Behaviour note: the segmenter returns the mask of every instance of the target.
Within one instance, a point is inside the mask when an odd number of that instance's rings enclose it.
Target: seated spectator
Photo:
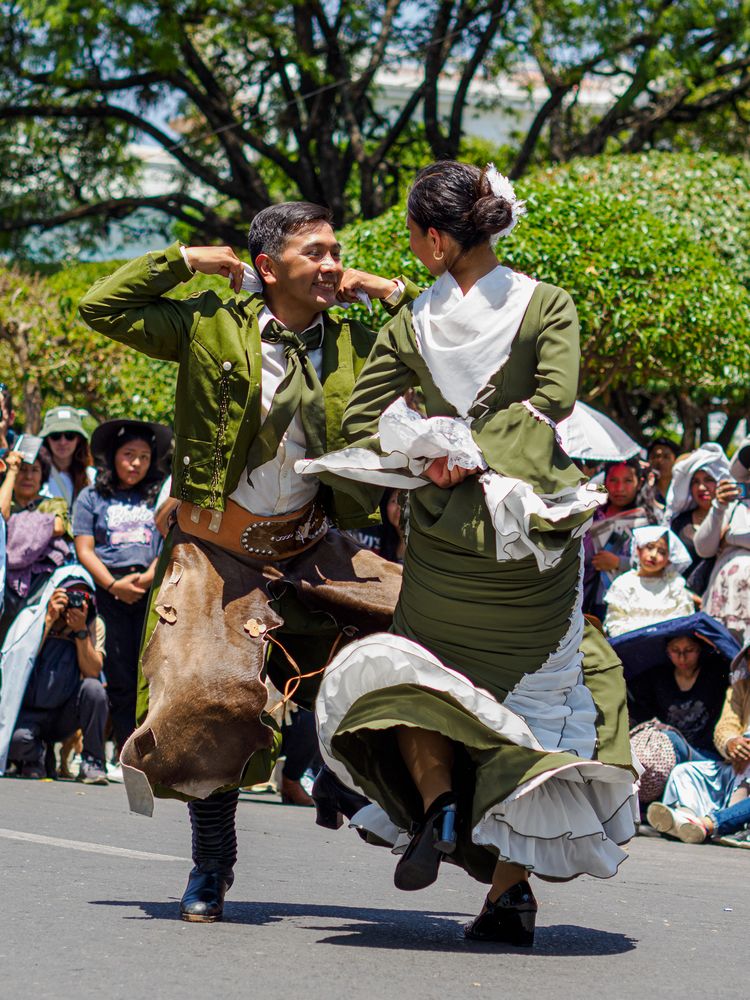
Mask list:
[[[604,597],[612,582],[617,576],[629,570],[631,562],[631,545],[632,533],[635,528],[660,522],[661,517],[645,487],[640,462],[635,458],[626,462],[614,463],[607,468],[604,483],[608,493],[608,503],[597,510],[590,528],[584,538],[584,611],[603,620],[606,609]]]
[[[747,665],[748,647],[744,648],[732,664],[732,685],[727,692],[723,710],[714,732],[715,746],[723,760],[715,762],[684,763],[675,768],[667,782],[662,802],[650,805],[647,814],[649,822],[655,829],[688,843],[701,843],[707,840],[719,840],[732,846],[750,847],[750,701],[750,676]]]
[[[723,624],[736,636],[742,645],[750,641],[750,500],[743,497],[736,481],[722,479],[716,489],[716,495],[704,520],[696,532],[694,542],[699,557],[716,559],[703,599],[703,609]]]
[[[718,756],[714,746],[714,728],[721,712],[727,684],[727,670],[717,657],[713,656],[711,647],[693,634],[686,634],[671,638],[665,645],[665,661],[633,679],[628,683],[631,720],[635,723],[653,721],[668,729],[664,730],[673,745],[676,763],[697,760],[715,760]]]
[[[632,547],[637,567],[617,577],[607,591],[604,598],[607,608],[604,624],[606,633],[611,636],[617,636],[654,623],[691,614],[694,609],[693,601],[679,570],[690,562],[688,552],[677,537],[665,525],[636,528],[632,536]]]
[[[0,700],[0,775],[4,771],[9,757],[21,777],[40,778],[47,777],[46,752],[57,741],[65,740],[80,728],[83,732],[83,756],[78,779],[86,783],[105,784],[107,780],[104,768],[104,735],[107,716],[107,699],[100,678],[103,663],[104,625],[96,615],[93,597],[93,583],[80,566],[68,566],[56,571],[35,604],[27,606],[16,619],[2,648],[3,691]]]
[[[715,496],[718,481],[729,476],[729,463],[720,445],[709,443],[677,462],[673,469],[672,485],[667,497],[666,521],[687,548],[691,561],[683,573],[690,590],[700,599],[704,594],[715,563],[715,557],[702,558],[695,550],[695,535],[708,514]]]
[[[135,727],[137,675],[140,641],[148,606],[147,595],[153,580],[162,539],[154,520],[155,505],[165,473],[163,463],[171,446],[172,432],[162,425],[122,419],[106,422],[96,429],[91,442],[97,465],[97,477],[93,486],[84,488],[73,506],[73,527],[78,558],[95,580],[97,607],[106,624],[107,689],[116,744],[120,750]]]
[[[649,466],[657,475],[654,497],[655,501],[663,507],[666,506],[666,499],[671,481],[673,468],[679,453],[677,445],[668,438],[662,437],[653,439],[649,443],[647,455]]]
[[[60,498],[45,498],[41,491],[49,470],[48,464],[41,451],[33,463],[24,462],[19,452],[11,452],[6,457],[6,476],[0,488],[0,511],[7,524],[7,566],[4,609],[0,624],[0,642],[4,636],[11,622],[24,604],[44,582],[51,572],[70,559],[72,537],[65,501]]]
[[[0,382],[0,458],[4,458],[13,448],[18,436],[12,427],[15,418],[15,414],[11,392],[6,383]]]
[[[88,435],[84,428],[78,411],[70,407],[56,407],[46,413],[40,434],[50,459],[50,473],[44,485],[43,491],[46,496],[63,498],[66,502],[68,510],[72,510],[73,503],[83,488],[92,483],[96,472],[92,467],[93,462],[88,443]]]

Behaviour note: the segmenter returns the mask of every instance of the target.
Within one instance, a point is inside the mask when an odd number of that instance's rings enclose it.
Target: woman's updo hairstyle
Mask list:
[[[473,249],[512,224],[513,218],[511,205],[505,198],[496,196],[492,190],[485,171],[471,165],[448,160],[432,164],[422,169],[416,176],[408,198],[408,214],[424,233],[431,227],[452,236],[464,252]]]

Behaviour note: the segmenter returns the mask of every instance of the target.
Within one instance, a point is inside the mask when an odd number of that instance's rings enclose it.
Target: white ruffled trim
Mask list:
[[[346,784],[357,786],[347,769],[332,753],[331,742],[349,708],[364,695],[405,683],[447,693],[483,724],[515,744],[541,751],[590,753],[595,739],[595,714],[590,716],[585,701],[593,703],[587,690],[580,694],[580,705],[572,706],[584,681],[570,654],[579,629],[577,610],[567,634],[539,671],[525,676],[503,705],[460,673],[445,666],[429,650],[403,637],[384,633],[364,638],[344,648],[326,669],[316,707],[321,748],[327,763]],[[583,759],[580,764],[563,765],[520,786],[502,803],[494,805],[471,832],[474,841],[496,848],[500,857],[520,862],[538,874],[567,879],[586,872],[603,878],[614,874],[625,855],[616,845],[632,837],[638,808],[633,777],[623,768]],[[377,805],[373,805],[355,815],[351,825],[370,830],[387,843],[397,843],[400,832]],[[526,719],[511,709],[515,696],[516,704],[527,703],[529,713]],[[574,723],[573,712],[582,710],[581,719]],[[576,668],[579,680],[572,683]],[[555,716],[559,725],[555,736]]]
[[[486,470],[479,478],[496,534],[496,558],[500,562],[533,555],[541,572],[558,564],[567,546],[567,539],[558,549],[543,549],[530,539],[530,518],[535,515],[555,524],[570,516],[594,510],[606,502],[606,493],[589,483],[551,495],[540,496],[523,480],[502,476],[490,470],[471,433],[470,420],[442,416],[426,418],[409,408],[402,397],[385,410],[379,421],[379,439],[384,455],[378,455],[369,449],[348,448],[314,459],[295,462],[295,471],[301,475],[319,475],[324,472],[385,487],[412,489],[425,485],[424,470],[436,458],[447,457],[450,470],[456,466]],[[588,526],[585,522],[573,531],[571,537],[581,537]]]
[[[522,404],[537,421],[547,424],[552,430],[556,431],[557,424],[539,410],[528,400],[529,399],[522,401]]]
[[[568,544],[568,538],[557,548],[543,549],[532,541],[530,534],[530,521],[533,514],[555,524],[571,516],[586,512],[594,513],[595,509],[606,502],[606,494],[589,482],[553,495],[539,495],[524,481],[488,472],[479,477],[495,530],[498,561],[524,558],[533,554],[540,572],[558,565]],[[589,526],[585,521],[571,532],[570,538],[581,537]]]

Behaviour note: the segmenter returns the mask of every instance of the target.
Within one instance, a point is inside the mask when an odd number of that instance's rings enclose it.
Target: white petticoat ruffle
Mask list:
[[[301,475],[318,475],[326,471],[349,479],[397,489],[415,489],[425,485],[424,470],[435,458],[447,457],[449,470],[457,466],[482,470],[480,481],[496,534],[496,555],[499,562],[534,556],[540,571],[554,567],[559,562],[568,543],[567,539],[557,548],[542,548],[530,537],[531,517],[536,516],[554,525],[571,516],[585,512],[594,513],[595,509],[606,501],[606,495],[590,483],[552,495],[536,495],[529,483],[516,479],[502,476],[488,469],[482,454],[471,433],[469,419],[442,416],[426,418],[411,410],[401,397],[384,411],[379,422],[379,440],[383,456],[364,448],[346,448],[315,459],[298,461],[294,470]],[[580,537],[588,527],[586,522],[572,532],[572,537]]]
[[[329,665],[323,679],[316,708],[322,753],[327,763],[347,785],[356,787],[355,780],[331,751],[332,739],[351,706],[365,694],[402,684],[412,684],[446,693],[495,733],[520,746],[557,753],[564,750],[585,757],[595,745],[595,709],[578,664],[563,652],[557,660],[553,654],[539,671],[525,676],[503,704],[463,675],[445,666],[427,649],[403,637],[382,632],[346,646]],[[496,848],[500,858],[517,862],[540,875],[566,879],[585,873],[599,877],[611,877],[627,855],[618,845],[633,837],[638,813],[634,777],[623,768],[583,759],[580,764],[564,764],[519,786],[508,798],[490,808],[471,832],[475,842]],[[374,803],[353,817],[352,824],[369,830],[390,844],[403,844],[404,835]],[[579,636],[577,619],[558,649],[570,648]]]

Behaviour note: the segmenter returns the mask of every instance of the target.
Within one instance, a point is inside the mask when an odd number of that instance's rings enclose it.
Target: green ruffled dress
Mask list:
[[[533,514],[527,520],[527,534],[538,554],[498,561],[497,536],[481,480],[475,475],[448,490],[426,482],[409,493],[409,531],[402,590],[390,633],[369,637],[343,648],[326,671],[316,705],[325,759],[344,781],[361,789],[375,804],[354,819],[382,839],[394,843],[421,816],[421,799],[399,755],[393,727],[402,724],[441,732],[458,745],[454,786],[460,797],[459,847],[454,859],[476,878],[488,882],[498,858],[520,863],[544,878],[568,879],[584,873],[609,878],[626,855],[619,846],[634,834],[636,763],[631,756],[622,666],[603,635],[584,621],[581,610],[582,566],[580,537],[593,513],[593,505],[577,507],[561,520]],[[567,292],[541,283],[534,290],[507,360],[470,411],[471,433],[492,473],[530,485],[539,497],[570,495],[581,488],[581,475],[557,442],[553,424],[570,414],[576,397],[579,367],[579,331],[575,309]],[[428,416],[458,417],[456,409],[442,396],[418,347],[411,310],[404,310],[382,330],[345,411],[344,432],[355,448],[379,449],[377,434],[380,415],[411,386],[421,386]],[[365,485],[337,478],[337,485],[364,499]]]

